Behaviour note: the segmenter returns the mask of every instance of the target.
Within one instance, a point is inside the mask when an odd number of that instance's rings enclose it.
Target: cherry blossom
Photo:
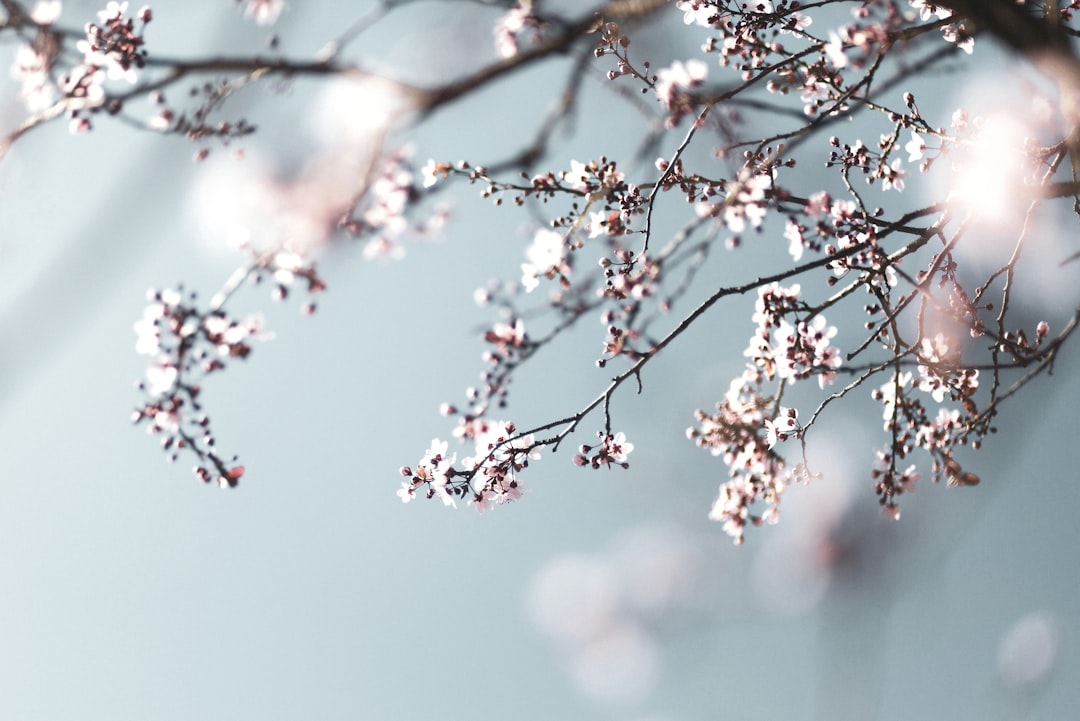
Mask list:
[[[958,398],[966,398],[974,394],[978,386],[979,369],[964,368],[961,362],[959,349],[950,348],[949,342],[942,333],[938,333],[932,338],[924,338],[920,346],[918,371],[920,378],[918,385],[919,389],[931,394],[936,402],[941,403],[948,392]]]
[[[674,127],[681,118],[690,112],[691,108],[686,91],[701,86],[707,75],[707,67],[702,60],[692,59],[685,62],[676,61],[670,66],[657,72],[654,92],[660,101],[669,112],[667,124]]]
[[[829,31],[829,42],[824,45],[824,51],[831,65],[838,70],[847,67],[848,63],[848,59],[844,51],[844,42],[835,31]]]
[[[518,5],[510,9],[499,21],[494,28],[495,44],[498,54],[504,58],[513,57],[519,50],[519,41],[518,36],[527,28],[532,28],[538,39],[541,22],[533,13],[533,0],[519,0]]]
[[[58,89],[49,74],[50,57],[29,45],[22,45],[17,48],[14,62],[11,69],[11,76],[21,84],[20,96],[30,112],[39,112],[53,105],[58,96]]]
[[[903,389],[910,386],[912,379],[912,374],[908,372],[898,374],[881,385],[874,393],[874,397],[882,403],[883,407],[882,415],[885,422],[884,430],[889,431],[894,425],[894,421],[897,411],[897,400],[898,394],[902,393]]]
[[[137,78],[136,70],[144,66],[146,53],[142,36],[135,32],[134,20],[125,17],[129,3],[109,2],[105,9],[97,14],[101,25],[91,23],[86,26],[87,39],[76,42],[76,47],[83,55],[83,63],[87,68],[104,69],[109,80],[121,79],[133,84]],[[144,7],[138,14],[144,30],[151,17],[149,9]]]
[[[573,461],[580,466],[588,465],[597,470],[602,466],[610,468],[614,465],[624,468],[629,468],[627,457],[634,448],[633,444],[626,441],[624,433],[620,432],[613,434],[598,434],[601,439],[599,446],[582,445],[579,449],[579,453]]]
[[[793,34],[797,35],[813,24],[813,18],[800,12],[796,11],[786,16],[781,32],[785,34]]]
[[[974,46],[974,37],[968,33],[963,23],[959,23],[946,26],[942,29],[942,35],[947,42],[956,44],[962,50],[969,55],[973,52]]]
[[[675,94],[679,91],[700,85],[704,80],[707,74],[707,66],[701,60],[693,60],[685,62],[677,61],[670,66],[657,72],[657,80],[654,88],[657,96],[667,107],[671,107]]]
[[[788,249],[793,260],[797,262],[802,258],[805,242],[803,235],[805,228],[801,226],[793,219],[789,218],[785,225],[784,237],[789,241]]]
[[[799,428],[797,410],[793,408],[781,408],[775,419],[766,419],[764,424],[766,429],[766,441],[770,450],[780,441],[784,441],[797,432]]]
[[[936,15],[940,19],[947,19],[952,16],[952,11],[946,7],[933,3],[928,0],[908,0],[911,7],[919,11],[920,20],[927,21]]]
[[[897,471],[894,453],[878,450],[876,454],[876,458],[871,475],[875,482],[874,486],[884,513],[892,520],[896,521],[900,519],[901,511],[895,499],[906,492],[914,492],[916,483],[921,477],[914,465],[910,465],[903,471]]]
[[[923,158],[926,148],[925,142],[916,131],[911,131],[911,138],[908,143],[904,146],[904,150],[908,153],[908,162],[915,162]]]
[[[62,11],[62,4],[61,0],[39,0],[31,11],[30,16],[32,20],[40,25],[52,25],[58,20]]]
[[[695,24],[705,27],[711,27],[714,21],[719,19],[720,15],[719,7],[714,3],[707,0],[677,0],[676,7],[684,12],[683,20],[686,25]]]
[[[751,229],[759,228],[766,214],[765,200],[767,191],[773,183],[773,176],[772,172],[762,173],[755,173],[752,169],[744,167],[723,205],[723,219],[726,226],[733,232],[740,233],[747,229],[747,220]]]
[[[286,5],[285,0],[236,0],[237,3],[242,2],[244,6],[244,15],[259,25],[264,26],[273,24],[278,20]]]
[[[154,15],[122,1],[74,19],[58,2],[5,3],[14,91],[30,116],[12,126],[4,149],[41,124],[63,124],[83,135],[106,122],[125,132],[155,133],[161,142],[194,142],[191,155],[206,158],[212,143],[249,158],[242,170],[194,198],[193,205],[227,207],[223,184],[246,188],[257,197],[245,217],[206,224],[226,228],[238,268],[203,296],[183,288],[154,291],[132,312],[135,351],[144,357],[133,417],[170,459],[194,460],[200,482],[233,488],[250,468],[219,448],[206,400],[224,373],[253,359],[271,334],[261,313],[237,311],[254,286],[256,300],[302,298],[301,311],[311,312],[327,287],[317,265],[331,248],[354,243],[360,257],[377,261],[403,259],[412,240],[435,238],[446,223],[458,222],[441,200],[483,202],[485,213],[519,212],[528,218],[523,253],[472,293],[482,313],[478,375],[461,398],[437,404],[446,425],[416,463],[401,469],[401,501],[432,498],[484,511],[523,498],[528,469],[566,444],[570,463],[586,469],[624,469],[631,453],[649,454],[647,439],[619,432],[633,394],[657,394],[654,358],[680,352],[689,329],[729,314],[750,315],[748,342],[740,348],[719,338],[718,351],[742,352],[746,365],[711,395],[687,407],[698,409],[687,437],[716,458],[717,494],[707,514],[739,543],[750,528],[779,520],[781,497],[818,475],[811,470],[817,439],[856,395],[879,404],[878,452],[864,452],[865,478],[887,515],[898,519],[903,496],[923,477],[958,488],[979,484],[977,451],[1034,379],[1050,372],[1080,324],[1074,300],[1029,307],[1017,288],[1044,283],[1047,269],[1034,270],[1060,251],[1043,220],[1076,200],[1076,119],[1059,97],[1035,81],[1018,90],[1005,107],[949,113],[929,100],[940,88],[923,80],[948,67],[977,68],[973,33],[985,44],[1007,44],[1018,58],[1040,60],[1031,70],[1059,78],[1080,76],[1080,66],[1057,40],[1076,33],[1076,2],[1051,12],[1049,4],[1029,3],[1001,16],[1033,24],[1018,31],[975,3],[612,2],[563,14],[533,1],[463,4],[458,10],[486,23],[489,41],[479,45],[450,81],[390,71],[356,39],[381,28],[390,10],[405,17],[414,3],[384,3],[354,24],[330,31],[323,48],[309,57],[273,34],[269,47],[232,48],[200,58],[152,53],[145,32]],[[492,130],[520,143],[503,157],[486,147],[465,158],[428,129],[451,103],[504,98],[526,69],[566,64],[565,84],[532,86],[536,115],[511,132],[479,106]],[[240,89],[326,83],[327,91],[310,109],[321,145],[286,162],[258,161],[255,149],[235,144],[258,130],[262,110],[236,103]],[[589,352],[580,373],[597,387],[553,418],[515,408],[519,385],[551,394],[551,374],[531,372],[568,336],[582,337]],[[234,0],[244,18],[265,27],[282,18],[283,0]],[[581,146],[575,123],[602,137],[619,132],[610,149]],[[301,93],[269,93],[267,106],[296,102]],[[1069,270],[1071,250],[1043,265]],[[715,369],[732,360],[726,356],[698,359]],[[570,439],[584,428],[598,429],[595,439]]]
[[[908,173],[902,167],[902,160],[898,158],[891,162],[887,167],[883,165],[881,169],[882,179],[882,188],[885,190],[894,189],[898,192],[902,192],[905,186],[905,179]]]
[[[566,249],[566,242],[561,233],[548,229],[540,229],[535,235],[532,243],[525,253],[529,262],[522,265],[522,283],[527,292],[532,292],[539,284],[539,277],[553,278],[557,275],[565,278],[570,272],[569,267],[562,262]]]

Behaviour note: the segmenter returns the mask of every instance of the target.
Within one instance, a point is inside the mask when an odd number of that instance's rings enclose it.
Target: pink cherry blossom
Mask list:
[[[882,176],[882,188],[885,190],[894,189],[898,192],[902,192],[905,186],[905,179],[907,175],[907,171],[903,170],[901,159],[897,158],[891,162],[888,166],[882,166],[881,170]]]
[[[798,431],[799,427],[798,420],[798,411],[793,408],[780,407],[778,415],[773,419],[766,419],[764,423],[766,430],[766,441],[770,451],[778,442],[786,440]]]
[[[911,7],[919,11],[920,20],[924,22],[928,21],[935,15],[940,19],[946,19],[952,16],[952,10],[934,3],[929,0],[908,0]]]
[[[845,68],[848,64],[848,59],[844,50],[844,42],[837,33],[833,31],[829,31],[829,41],[824,45],[823,49],[831,65],[838,70]]]
[[[39,0],[31,11],[30,15],[32,20],[41,25],[49,25],[53,24],[58,20],[62,10],[62,4],[61,0]]]
[[[676,7],[684,12],[683,22],[688,25],[695,24],[705,27],[712,27],[712,21],[720,18],[721,14],[716,4],[707,0],[677,0]]]
[[[908,162],[915,162],[923,158],[926,146],[924,141],[916,131],[911,131],[911,138],[904,148],[908,155]]]
[[[243,0],[244,4],[244,16],[252,20],[258,25],[264,26],[274,24],[279,18],[285,8],[285,4],[284,0]]]
[[[548,229],[540,229],[535,233],[532,243],[526,251],[526,255],[528,262],[521,265],[522,273],[521,281],[526,291],[530,292],[539,286],[539,278],[544,277],[551,278],[557,275],[565,278],[569,273],[569,267],[562,263],[566,250],[566,240],[562,234],[556,231]]]

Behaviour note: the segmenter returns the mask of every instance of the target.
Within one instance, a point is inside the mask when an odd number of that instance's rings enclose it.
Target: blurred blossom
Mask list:
[[[20,96],[30,112],[39,112],[51,106],[56,100],[58,92],[49,75],[49,59],[30,45],[22,45],[16,49],[15,59],[11,69],[12,77],[21,83]]]
[[[561,232],[545,228],[541,228],[536,232],[532,243],[526,250],[527,263],[521,264],[522,274],[521,282],[527,293],[538,287],[540,276],[546,276],[551,277],[554,273],[559,272],[566,252],[566,240]]]
[[[647,527],[634,530],[621,540],[615,552],[617,572],[628,603],[642,614],[659,619],[670,613],[673,607],[684,607],[692,605],[696,601],[700,590],[705,561],[701,546],[685,534],[666,528]]]
[[[814,609],[824,597],[831,581],[831,571],[827,561],[827,556],[823,551],[825,537],[818,535],[788,533],[770,538],[755,556],[751,573],[751,584],[754,591],[769,611],[777,614],[795,616],[804,614]]]
[[[62,3],[58,0],[40,0],[35,6],[30,14],[33,21],[42,25],[49,25],[54,23],[60,16],[62,9]]]
[[[607,629],[603,634],[592,639],[575,652],[570,664],[574,680],[583,691],[593,698],[616,704],[628,704],[639,703],[650,695],[659,677],[660,660],[656,642],[651,635],[630,623],[624,623]]]
[[[246,0],[244,7],[244,13],[245,17],[252,20],[257,24],[261,26],[271,25],[275,23],[285,8],[285,4],[284,0]]]
[[[784,522],[765,537],[762,547],[753,557],[750,580],[752,589],[767,610],[780,615],[802,615],[815,609],[825,596],[833,580],[837,564],[844,560],[843,549],[839,548],[837,540],[854,502],[857,486],[854,474],[849,468],[849,454],[826,436],[815,438],[810,463],[814,470],[822,472],[824,477],[813,482],[812,493],[787,494],[784,503]]]
[[[635,705],[649,696],[660,679],[664,661],[664,632],[703,620],[692,611],[711,607],[704,586],[706,566],[700,543],[675,529],[647,527],[633,530],[617,540],[608,554],[563,554],[552,559],[534,575],[528,599],[531,615],[538,630],[558,646],[566,669],[583,693],[602,702]]]
[[[998,650],[998,670],[1003,682],[1014,687],[1027,687],[1042,681],[1052,670],[1057,659],[1059,634],[1057,625],[1049,614],[1039,611],[1024,616],[1015,622],[1006,632],[1001,639]]]
[[[950,204],[975,220],[990,225],[1017,220],[1029,203],[1023,187],[1023,179],[1032,175],[1025,150],[1026,142],[1032,131],[1013,114],[1000,111],[977,119],[975,132],[970,141],[961,145],[954,153],[954,177],[949,185],[953,188],[947,199]]]
[[[199,225],[199,236],[209,241],[216,250],[223,239],[228,247],[249,249],[258,252],[283,246],[302,255],[328,242],[367,181],[373,202],[366,210],[365,221],[392,237],[407,230],[402,212],[414,179],[401,163],[405,157],[395,157],[373,169],[374,155],[382,150],[381,127],[343,121],[344,109],[323,113],[338,119],[325,121],[314,130],[322,149],[311,153],[299,171],[273,167],[253,148],[248,148],[242,159],[217,153],[199,167],[191,192],[191,215]]]
[[[517,7],[512,8],[498,20],[494,29],[495,45],[498,55],[503,58],[508,58],[516,55],[519,51],[520,42],[519,37],[528,28],[532,28],[533,39],[538,40],[540,36],[541,23],[533,13],[533,0],[519,0]]]
[[[242,160],[236,160],[223,154],[214,155],[197,169],[195,179],[190,188],[188,201],[191,211],[186,215],[197,224],[197,237],[203,241],[208,250],[220,252],[223,240],[233,248],[242,247],[252,238],[264,239],[268,247],[272,245],[271,238],[276,238],[275,221],[279,206],[277,190],[270,179],[273,175],[267,163],[256,153],[249,149]]]
[[[368,156],[382,145],[381,134],[387,131],[394,120],[407,109],[407,95],[400,86],[387,79],[373,77],[362,80],[345,78],[328,81],[322,88],[307,117],[308,125],[323,148],[342,154],[346,149],[352,152],[361,151]]]
[[[970,231],[958,244],[955,252],[969,269],[981,272],[1002,266],[1012,256],[1020,229],[1026,225],[1025,243],[1031,250],[1024,252],[1026,272],[1017,276],[1014,292],[1027,302],[1058,304],[1063,293],[1073,292],[1071,279],[1057,264],[1074,250],[1071,230],[1062,226],[1060,217],[1044,203],[1040,211],[1028,216],[1033,198],[1033,187],[1045,181],[1046,168],[1040,149],[1061,133],[1061,103],[1055,99],[1056,89],[1045,78],[1020,69],[1007,73],[989,74],[968,84],[958,101],[960,108],[955,111],[946,135],[953,138],[937,150],[938,141],[925,138],[924,161],[945,172],[930,173],[935,182],[926,189],[937,198],[946,197],[955,218],[971,221]],[[1043,68],[1052,78],[1057,72],[1053,65],[1043,62]],[[1005,105],[999,99],[1014,98]]]
[[[585,555],[566,554],[553,558],[534,575],[529,594],[529,602],[532,619],[542,633],[558,642],[566,644],[584,643],[591,637],[599,635],[618,613],[619,594],[614,566],[607,561]]]

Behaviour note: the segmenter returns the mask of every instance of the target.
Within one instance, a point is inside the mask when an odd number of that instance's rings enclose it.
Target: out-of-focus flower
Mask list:
[[[35,6],[30,14],[32,20],[41,25],[51,25],[59,18],[62,8],[62,2],[59,0],[40,0]]]
[[[285,4],[284,0],[245,0],[244,5],[244,15],[260,26],[265,26],[274,24],[278,19],[285,8]]]
[[[1014,687],[1029,687],[1044,679],[1053,668],[1057,661],[1060,635],[1057,626],[1052,617],[1043,612],[1035,612],[1018,619],[1006,632],[1001,639],[998,651],[998,669],[1003,681]]]

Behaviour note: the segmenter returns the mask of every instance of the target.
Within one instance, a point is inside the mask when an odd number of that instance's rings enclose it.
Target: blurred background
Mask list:
[[[624,473],[577,469],[568,447],[529,468],[525,499],[487,514],[398,499],[399,466],[416,463],[433,437],[448,438],[452,424],[437,413],[479,380],[482,326],[492,317],[472,296],[494,276],[514,277],[536,225],[530,214],[495,206],[465,184],[444,193],[453,215],[440,238],[409,245],[401,262],[368,262],[360,245],[338,241],[323,250],[319,266],[330,287],[311,317],[255,287],[237,297],[234,312],[263,312],[275,337],[205,388],[221,447],[239,452],[248,472],[237,490],[223,492],[194,480],[188,458],[166,465],[156,440],[128,422],[146,364],[133,347],[147,289],[183,285],[208,298],[244,258],[228,242],[244,229],[271,232],[287,189],[327,155],[371,152],[362,142],[394,100],[367,85],[301,80],[257,84],[236,94],[224,112],[258,124],[258,134],[192,162],[197,146],[99,119],[89,136],[71,136],[62,121],[29,133],[0,162],[0,718],[31,721],[59,719],[261,719],[703,721],[707,719],[1068,719],[1080,704],[1080,547],[1076,348],[1068,347],[1053,371],[1010,404],[994,443],[968,459],[982,485],[957,489],[921,484],[895,524],[880,515],[867,473],[880,437],[880,412],[869,399],[838,405],[810,447],[823,480],[788,491],[779,526],[752,530],[740,549],[706,515],[726,469],[684,437],[696,408],[710,410],[742,367],[741,350],[752,332],[747,298],[707,317],[644,374],[644,393],[616,397],[617,426],[637,446]],[[408,3],[350,45],[345,56],[416,82],[435,83],[496,59],[492,28],[502,12],[490,3]],[[517,74],[390,140],[412,142],[417,160],[491,162],[511,155],[544,115],[570,67],[560,60]],[[147,38],[151,53],[184,58],[264,53],[271,29],[250,23],[232,1],[156,5]],[[601,336],[589,327],[551,350],[553,364],[526,368],[513,389],[509,414],[521,427],[576,411],[603,389],[607,375],[594,367]],[[946,122],[953,109],[993,103],[1016,106],[1032,76],[985,44],[976,49],[977,66],[941,73],[919,98],[923,115]],[[563,136],[544,168],[636,151],[638,117],[597,83],[587,83],[571,136]],[[309,58],[365,10],[365,3],[313,2],[290,4],[274,28],[286,57]],[[656,67],[693,55],[701,41],[670,7],[633,48]],[[787,247],[778,229],[735,253],[714,255],[702,291],[746,277],[747,259],[775,257]],[[1073,276],[1035,278],[1027,298],[1032,313],[1070,314]],[[7,130],[25,118],[15,81],[4,78],[0,119]],[[79,29],[100,7],[65,1],[60,24]],[[1072,225],[1045,231],[1045,238],[1076,238]],[[572,443],[588,442],[598,421],[584,424]],[[669,155],[685,130],[676,130],[663,143]]]

